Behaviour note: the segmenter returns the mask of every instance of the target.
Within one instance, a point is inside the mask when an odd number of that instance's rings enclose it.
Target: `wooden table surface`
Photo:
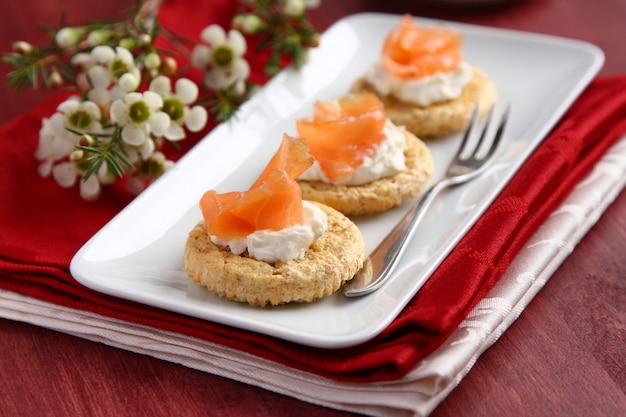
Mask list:
[[[520,317],[492,348],[483,354],[466,378],[433,413],[432,417],[459,416],[617,416],[626,414],[626,264],[624,247],[626,243],[626,196],[623,192],[575,249]],[[0,416],[170,416],[347,416],[351,414],[316,406],[254,387],[151,358],[19,322],[0,319]],[[519,0],[502,7],[473,10],[436,6],[437,1],[323,0],[323,7],[310,13],[312,21],[322,30],[345,15],[363,11],[402,13],[578,38],[594,43],[605,51],[606,59],[601,75],[626,73],[626,3],[622,0]],[[61,5],[65,5],[69,21],[107,16],[132,2],[128,0],[68,0],[62,1],[4,0],[0,6],[0,49],[8,52],[11,41],[18,39],[32,40],[33,23],[57,24]],[[10,120],[40,101],[43,95],[30,93],[17,97],[2,87],[0,105],[0,124]],[[2,74],[8,68],[1,64]]]

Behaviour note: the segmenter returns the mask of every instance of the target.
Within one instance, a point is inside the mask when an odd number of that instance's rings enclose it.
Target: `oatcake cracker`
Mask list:
[[[326,183],[322,181],[298,181],[302,191],[303,199],[320,202],[332,207],[346,215],[353,216],[368,214],[389,209],[401,203],[404,197],[414,197],[425,182],[432,176],[434,169],[434,163],[430,152],[424,143],[408,131],[405,131],[406,142],[405,157],[406,170],[385,178],[380,179],[361,185],[337,185]]]
[[[354,82],[351,88],[351,92],[369,91],[377,94],[384,104],[387,116],[394,124],[402,126],[419,137],[424,139],[441,137],[465,128],[469,122],[471,115],[476,104],[480,105],[481,115],[486,113],[497,98],[497,91],[495,85],[483,71],[476,67],[472,67],[474,75],[471,80],[464,88],[462,94],[459,98],[434,104],[424,107],[414,103],[403,102],[390,96],[381,96],[363,77]]]
[[[256,260],[245,255],[235,255],[227,248],[220,247],[213,243],[208,235],[203,221],[199,222],[190,232],[185,247],[183,258],[184,269],[195,282],[206,287],[209,291],[229,300],[239,301],[262,307],[292,302],[310,302],[330,295],[339,289],[344,282],[350,280],[362,266],[365,258],[365,246],[361,232],[354,223],[336,210],[315,202],[328,216],[328,229],[306,252],[303,258],[286,262],[277,262],[273,264]]]

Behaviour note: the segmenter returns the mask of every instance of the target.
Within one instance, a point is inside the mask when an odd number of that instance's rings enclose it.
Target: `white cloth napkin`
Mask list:
[[[554,272],[620,192],[626,183],[626,135],[598,162],[590,174],[580,182],[566,199],[552,214],[515,258],[504,275],[484,299],[480,301],[446,342],[423,360],[406,376],[394,381],[364,384],[339,382],[295,369],[216,344],[178,334],[65,307],[0,289],[0,317],[29,323],[180,364],[192,368],[240,381],[323,406],[375,416],[427,416],[459,383],[483,352],[494,343],[517,318]]]

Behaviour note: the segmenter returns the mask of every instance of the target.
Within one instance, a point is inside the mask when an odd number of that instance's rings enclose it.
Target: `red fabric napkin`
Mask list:
[[[82,201],[76,189],[64,190],[51,180],[39,178],[34,154],[42,117],[50,116],[59,100],[48,102],[12,122],[0,127],[0,181],[3,197],[0,204],[0,287],[59,304],[214,342],[296,368],[339,380],[364,382],[396,379],[412,369],[419,360],[439,346],[502,275],[507,266],[523,245],[559,203],[605,152],[626,130],[626,75],[595,79],[551,134],[530,158],[497,199],[395,321],[375,339],[353,348],[326,350],[302,346],[274,338],[181,315],[97,293],[77,283],[69,274],[69,264],[75,252],[132,199],[121,187],[111,187],[95,204]],[[184,26],[191,31],[193,21],[201,28],[215,16],[193,17],[194,10],[216,11],[220,2],[211,0],[211,4],[185,11],[185,2],[165,2],[161,21],[172,29]],[[185,140],[187,148],[195,139]]]

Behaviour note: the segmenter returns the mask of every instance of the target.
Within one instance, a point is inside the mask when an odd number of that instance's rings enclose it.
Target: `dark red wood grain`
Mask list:
[[[431,416],[623,416],[626,409],[626,196],[623,192],[567,259],[516,322],[478,361],[469,374]],[[351,414],[316,406],[254,387],[166,362],[18,322],[0,319],[0,416],[227,416],[347,416]],[[311,13],[312,20],[322,29],[344,16],[361,11],[404,13],[572,37],[595,43],[605,51],[607,61],[600,74],[626,73],[625,33],[626,2],[619,0],[590,1],[586,0],[516,0],[504,7],[474,9],[440,8],[435,0],[322,0],[323,7]],[[0,5],[0,51],[8,51],[11,41],[18,39],[36,41],[32,29],[35,23],[54,24],[58,21],[60,5],[64,5],[69,21],[110,16],[134,2],[127,0],[67,0],[63,1],[3,0]],[[43,95],[29,93],[16,97],[3,86],[0,90],[0,124],[11,120],[40,101]],[[3,76],[8,68],[2,63],[0,69]]]

